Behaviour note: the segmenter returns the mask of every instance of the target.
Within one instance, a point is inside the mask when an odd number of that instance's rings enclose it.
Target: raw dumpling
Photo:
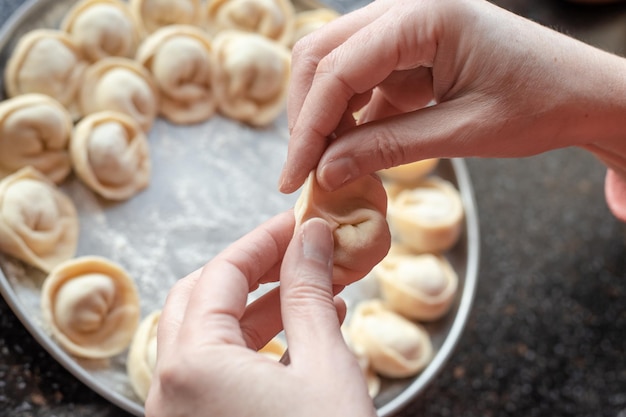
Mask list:
[[[5,86],[8,97],[29,93],[41,93],[54,98],[67,108],[73,116],[77,116],[76,101],[87,64],[79,49],[66,32],[44,29],[38,29],[27,33],[20,39],[12,53],[5,69]]]
[[[348,329],[343,325],[341,329],[345,341],[349,349],[353,354],[357,360],[357,361],[365,379],[370,397],[373,398],[379,394],[381,386],[381,380],[371,367],[369,358],[362,347],[354,345],[349,335]]]
[[[126,114],[138,122],[144,131],[149,131],[157,115],[159,95],[151,75],[146,69],[134,60],[116,57],[109,57],[96,62],[86,70],[84,82],[80,95],[81,108],[84,115],[107,110],[117,111]]]
[[[131,9],[141,27],[144,37],[165,26],[178,24],[193,25],[197,24],[201,13],[200,8],[200,0],[130,0]]]
[[[382,296],[390,308],[408,318],[420,321],[433,321],[439,319],[448,312],[455,297],[458,286],[458,276],[449,263],[444,257],[432,254],[394,254],[390,252],[374,269],[374,273],[378,280]]]
[[[104,198],[112,200],[126,200],[148,186],[150,178],[151,166],[149,155],[149,147],[146,135],[135,121],[124,114],[110,111],[105,111],[91,114],[80,121],[76,126],[73,133],[70,146],[71,159],[77,176],[89,187]]]
[[[159,29],[147,38],[138,51],[136,59],[151,72],[154,80],[160,91],[160,113],[166,118],[174,123],[185,124],[199,123],[208,119],[215,113],[217,105],[212,84],[216,63],[213,55],[211,43],[207,35],[199,29],[188,25],[174,25]]]
[[[290,54],[288,49],[259,35],[233,31],[222,32],[214,39],[213,43],[217,64],[217,68],[213,84],[220,112],[231,118],[258,126],[267,124],[273,121],[284,109],[288,84],[290,75]]]
[[[276,360],[279,361],[286,352],[287,348],[285,344],[282,340],[277,337],[274,337],[264,346],[257,351],[260,353]]]
[[[335,242],[334,255],[334,283],[347,285],[365,276],[388,252],[391,239],[389,229],[385,218],[387,202],[385,191],[379,178],[373,175],[365,176],[344,186],[337,190],[330,192],[323,190],[317,182],[314,170],[305,181],[301,194],[295,204],[294,212],[297,226],[314,217],[324,218],[331,225]]]
[[[143,319],[139,325],[131,342],[127,358],[127,372],[133,390],[142,401],[146,400],[151,383],[157,359],[157,326],[162,312],[159,310],[153,312]]]
[[[297,41],[339,17],[341,15],[334,10],[322,7],[314,9],[298,12],[295,17],[294,29],[291,42],[292,47]]]
[[[132,58],[139,42],[139,34],[136,23],[127,4],[119,0],[82,0],[69,11],[61,24],[61,29],[69,34],[76,45],[81,51],[87,60],[94,62],[109,56],[116,56]]]
[[[292,3],[288,0],[208,0],[204,14],[206,27],[209,32],[214,34],[226,30],[233,30],[257,34],[276,42],[288,46],[292,38],[295,13]]]
[[[139,323],[139,295],[133,280],[123,268],[109,260],[94,256],[86,256],[67,261],[57,266],[44,281],[41,293],[41,304],[44,322],[48,327],[52,335],[63,349],[77,357],[95,359],[109,358],[121,352],[128,347]]]
[[[397,240],[414,251],[420,253],[442,252],[451,248],[458,240],[461,232],[464,215],[463,205],[459,194],[455,187],[449,182],[440,178],[432,177],[420,182],[416,187],[404,189],[390,199],[388,218],[393,235]]]
[[[42,270],[48,272],[58,264],[71,258],[75,255],[78,239],[79,226],[77,213],[73,202],[41,173],[29,166],[22,169],[0,181],[0,250]]]
[[[370,300],[362,302],[356,306],[348,328],[350,337],[353,344],[363,350],[369,359],[372,369],[382,376],[393,378],[402,378],[412,376],[422,371],[432,358],[433,354],[433,349],[430,337],[423,327],[385,308],[380,300]]]
[[[73,122],[69,113],[59,102],[48,96],[34,93],[22,95],[0,102],[0,180],[24,167],[29,166],[33,167],[57,184],[63,181],[71,171],[70,159],[67,150]]]
[[[398,182],[402,184],[406,184],[410,185],[420,181],[434,170],[439,162],[439,158],[432,158],[397,166],[379,171],[379,175],[384,179]]]

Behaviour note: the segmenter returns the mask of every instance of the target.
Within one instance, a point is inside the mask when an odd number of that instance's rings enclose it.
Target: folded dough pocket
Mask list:
[[[347,285],[364,277],[386,254],[390,246],[391,237],[386,219],[387,198],[386,193],[379,178],[373,175],[363,177],[332,192],[328,192],[319,187],[314,170],[306,180],[302,192],[295,205],[294,211],[297,226],[311,218],[318,217],[327,221],[331,226],[335,243],[334,256],[334,283]]]

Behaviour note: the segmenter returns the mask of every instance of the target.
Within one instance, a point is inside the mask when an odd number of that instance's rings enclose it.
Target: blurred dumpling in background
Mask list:
[[[127,367],[127,372],[133,390],[142,401],[146,400],[151,383],[156,364],[157,352],[157,332],[158,324],[161,314],[161,309],[151,313],[141,321],[134,335],[130,345],[126,363]]]
[[[92,62],[111,56],[118,56],[132,58],[139,43],[139,34],[136,22],[131,13],[127,3],[117,0],[83,0],[73,6],[66,15],[61,24],[61,29],[69,34],[86,59]]]
[[[184,124],[198,123],[207,120],[215,113],[217,106],[213,85],[213,80],[216,63],[209,37],[201,30],[195,27],[187,25],[172,25],[157,30],[144,41],[137,52],[136,60],[150,71],[160,92],[160,114],[173,123]]]
[[[68,146],[73,124],[72,119],[66,108],[57,101],[49,96],[34,93],[17,96],[0,102],[0,180],[26,166],[32,166],[51,180],[58,184],[64,180],[71,171],[71,166],[68,151]]]
[[[130,4],[131,10],[140,27],[141,36],[146,36],[165,26],[178,24],[195,25],[199,23],[201,12],[200,0],[130,0]]]
[[[340,14],[334,10],[324,7],[308,10],[307,10],[296,13],[294,21],[294,28],[290,45],[292,47],[299,40],[330,22],[338,18]]]

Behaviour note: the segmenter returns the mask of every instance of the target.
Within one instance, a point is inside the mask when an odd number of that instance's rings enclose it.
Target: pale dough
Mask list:
[[[157,332],[158,324],[161,314],[161,309],[151,313],[141,321],[132,339],[127,357],[127,372],[133,390],[142,401],[146,400],[153,376],[157,357]]]

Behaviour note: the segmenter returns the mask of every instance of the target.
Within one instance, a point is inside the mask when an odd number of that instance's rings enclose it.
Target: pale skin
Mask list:
[[[313,168],[322,187],[332,190],[360,176],[403,163],[434,157],[521,157],[575,145],[591,151],[610,167],[609,176],[622,182],[626,175],[626,59],[597,49],[512,14],[482,0],[380,0],[344,16],[298,42],[293,51],[293,71],[288,103],[288,117],[291,136],[286,163],[279,182],[281,192],[295,192]],[[332,286],[332,240],[328,224],[314,218],[294,232],[293,213],[283,213],[242,238],[199,270],[178,282],[170,293],[159,323],[157,368],[146,404],[146,416],[372,416],[376,415],[358,364],[344,343],[339,326],[346,307],[335,295],[340,289]],[[284,328],[292,362],[288,367],[254,352]],[[273,291],[256,303],[246,307],[247,294],[260,283],[280,280],[280,292]]]

